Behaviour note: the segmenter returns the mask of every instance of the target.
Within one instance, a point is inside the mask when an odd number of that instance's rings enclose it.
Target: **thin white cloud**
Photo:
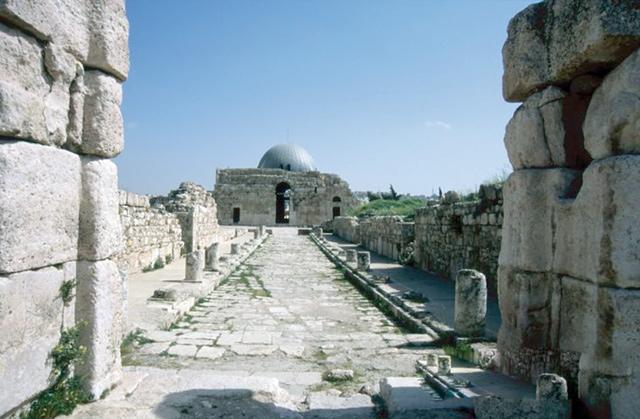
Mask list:
[[[430,128],[439,128],[447,130],[451,130],[452,126],[448,123],[443,121],[436,120],[434,121],[426,121],[425,123],[425,127]]]

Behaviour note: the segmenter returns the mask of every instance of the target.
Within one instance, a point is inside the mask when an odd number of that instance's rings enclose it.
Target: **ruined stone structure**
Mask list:
[[[184,246],[180,222],[177,216],[163,208],[151,207],[149,197],[120,190],[120,218],[122,226],[124,246],[122,251],[118,257],[118,263],[121,269],[125,269],[131,274],[153,266],[157,263],[164,264],[179,257],[182,253]]]
[[[640,10],[635,2],[550,0],[530,6],[512,19],[503,51],[504,65],[503,91],[507,101],[523,101],[506,128],[505,144],[514,170],[504,188],[504,225],[499,271],[499,297],[503,321],[498,342],[502,371],[532,380],[543,372],[555,372],[567,378],[570,394],[579,396],[584,408],[598,417],[636,417],[640,407],[640,332],[640,212],[640,155],[640,35]]]
[[[118,258],[119,265],[130,273],[135,273],[158,264],[162,265],[178,258],[183,254],[199,248],[205,249],[218,239],[218,227],[215,202],[211,194],[202,187],[193,183],[187,182],[181,184],[178,189],[170,192],[167,196],[150,197],[120,190],[120,217],[123,231],[124,247]]]
[[[123,0],[97,0],[89,2],[80,0],[38,1],[0,0],[0,174],[0,328],[2,335],[0,346],[0,382],[7,384],[0,393],[0,417],[28,401],[50,385],[50,351],[58,343],[62,330],[78,324],[81,344],[88,348],[83,362],[74,370],[93,397],[98,397],[121,379],[120,348],[123,302],[123,280],[112,257],[121,249],[121,231],[118,216],[117,168],[111,160],[123,150],[123,124],[120,109],[123,82],[128,72],[128,26]]]
[[[396,260],[400,260],[413,255],[413,262],[420,268],[454,280],[459,269],[475,269],[485,274],[490,293],[495,294],[497,287],[497,273],[502,231],[502,190],[500,186],[484,185],[480,188],[479,200],[467,202],[456,202],[444,201],[437,205],[430,205],[417,211],[415,222],[404,222],[401,216],[378,216],[359,220],[355,217],[338,217],[331,222],[334,234],[350,242],[357,243],[370,250]]]
[[[459,269],[475,269],[485,274],[490,293],[496,294],[498,259],[501,242],[503,216],[502,211],[502,187],[484,185],[479,189],[480,201],[443,203],[418,210],[415,219],[415,233],[416,239],[414,257],[417,266],[423,269],[454,280]]]
[[[305,226],[317,225],[344,214],[354,203],[352,194],[347,183],[336,175],[321,173],[315,170],[312,159],[304,149],[293,145],[279,145],[272,148],[263,156],[257,169],[217,169],[214,195],[218,208],[218,222],[223,225],[239,224],[244,225],[265,225],[269,226],[282,225]]]

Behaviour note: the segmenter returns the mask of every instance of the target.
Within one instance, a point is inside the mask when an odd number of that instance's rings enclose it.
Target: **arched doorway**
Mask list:
[[[333,211],[332,209],[333,218],[339,217],[341,214],[341,206],[340,208],[341,198],[337,196],[333,198]]]
[[[285,182],[280,182],[276,187],[276,224],[288,224],[290,219],[290,198],[291,188],[289,184]]]

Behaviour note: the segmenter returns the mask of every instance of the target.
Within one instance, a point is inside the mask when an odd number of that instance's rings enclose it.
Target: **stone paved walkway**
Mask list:
[[[126,357],[125,364],[181,368],[210,369],[240,376],[246,375],[278,378],[299,404],[312,392],[334,390],[333,394],[356,394],[364,384],[375,386],[383,376],[415,376],[415,361],[426,356],[430,339],[427,335],[406,334],[360,294],[306,236],[298,236],[296,229],[276,229],[274,234],[252,257],[206,298],[202,300],[168,331],[152,331],[145,336],[153,342],[143,345],[139,351]],[[323,379],[331,369],[348,369],[354,371],[355,379],[343,382],[333,382]]]

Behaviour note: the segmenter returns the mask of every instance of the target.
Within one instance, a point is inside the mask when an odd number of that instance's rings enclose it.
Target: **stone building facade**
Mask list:
[[[75,366],[75,373],[92,396],[97,398],[121,379],[120,352],[124,283],[113,257],[121,250],[121,230],[118,215],[117,168],[111,159],[123,150],[123,121],[120,109],[123,82],[128,74],[128,24],[123,0],[56,0],[28,1],[0,0],[0,328],[2,335],[0,346],[0,382],[5,384],[0,394],[0,416],[4,416],[36,396],[50,385],[50,353],[60,340],[62,331],[77,324],[80,342],[87,349],[84,361]]]
[[[580,397],[577,415],[588,414],[599,417],[636,417],[640,407],[640,260],[640,95],[640,10],[635,2],[548,0],[528,7],[511,20],[503,52],[504,64],[503,93],[507,101],[523,102],[507,126],[505,143],[514,171],[504,187],[503,241],[499,261],[499,298],[503,321],[498,340],[503,372],[534,380],[540,372],[556,372],[568,378],[571,393]]]
[[[415,219],[415,235],[416,239],[414,257],[416,265],[423,269],[454,280],[459,269],[476,269],[486,276],[489,292],[495,294],[497,290],[497,277],[498,259],[501,243],[503,212],[501,187],[483,185],[480,189],[480,199],[476,201],[448,203],[429,206],[418,210]]]
[[[260,167],[256,169],[217,169],[214,195],[218,208],[218,222],[222,225],[263,225],[270,226],[281,225],[304,226],[318,225],[343,214],[354,205],[354,200],[348,184],[336,175],[321,173],[315,170],[308,153],[296,146],[282,145],[270,149],[262,159]],[[271,154],[272,149],[280,147],[275,154]]]

